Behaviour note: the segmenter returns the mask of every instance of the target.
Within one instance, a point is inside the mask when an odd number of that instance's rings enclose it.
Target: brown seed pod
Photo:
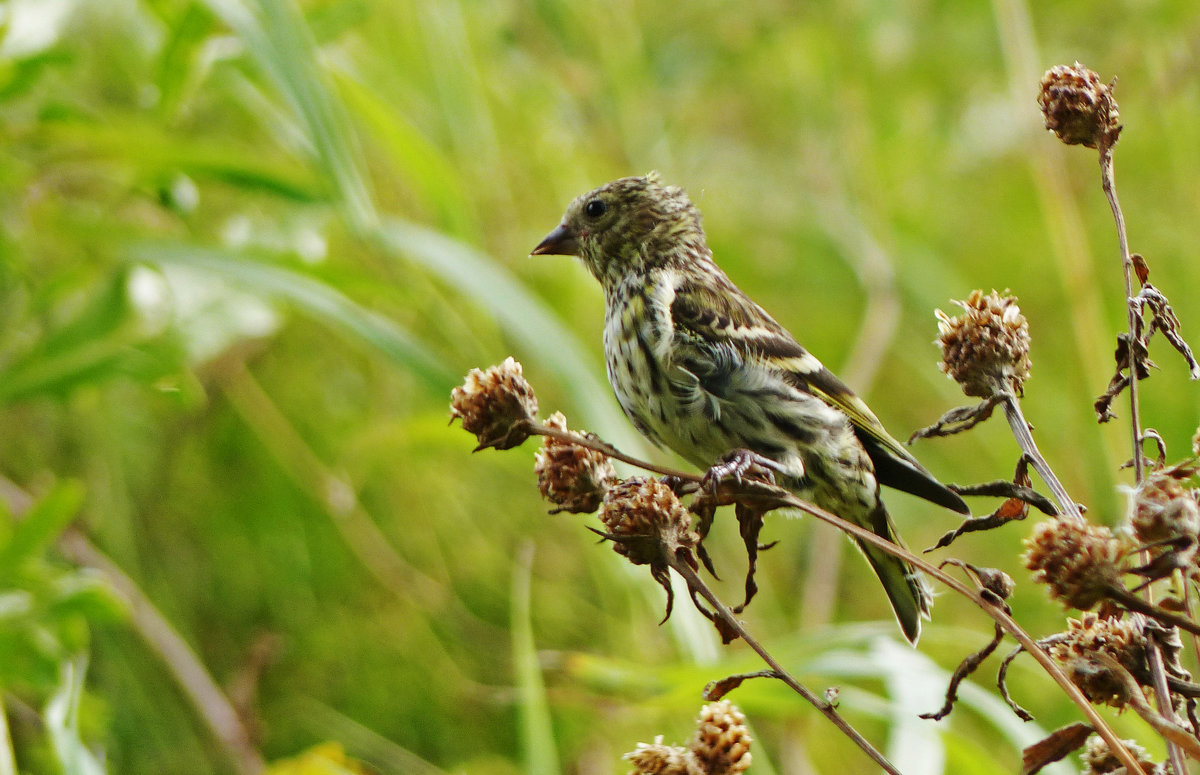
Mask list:
[[[1125,682],[1095,656],[1102,652],[1114,659],[1141,683],[1146,686],[1150,682],[1146,658],[1147,640],[1139,619],[1131,618],[1121,619],[1103,618],[1089,612],[1078,620],[1069,619],[1067,631],[1064,638],[1050,647],[1049,654],[1064,666],[1065,672],[1091,702],[1123,707],[1128,700]]]
[[[1066,144],[1080,144],[1095,149],[1100,143],[1115,144],[1121,130],[1118,107],[1112,93],[1112,85],[1103,83],[1097,73],[1076,62],[1072,66],[1060,65],[1053,67],[1044,74],[1037,101],[1044,115],[1046,128],[1054,133]]]
[[[1022,558],[1026,568],[1032,571],[1035,582],[1048,585],[1052,596],[1070,607],[1086,611],[1103,599],[1109,590],[1120,583],[1120,563],[1128,552],[1125,544],[1113,535],[1109,528],[1060,518],[1039,523],[1025,542],[1026,550]]]
[[[464,384],[451,390],[450,419],[461,418],[465,430],[476,435],[479,442],[476,451],[489,447],[503,450],[518,446],[530,436],[525,423],[534,419],[538,409],[537,399],[532,388],[522,375],[522,365],[510,356],[499,365],[484,370],[472,369],[465,378]]]
[[[1002,391],[1012,391],[1019,396],[1030,373],[1031,363],[1029,357],[1030,339],[1028,323],[1020,311],[1016,297],[974,290],[966,300],[954,302],[964,309],[963,315],[954,318],[940,310],[934,311],[938,320],[939,336],[937,343],[942,351],[941,370],[961,385],[965,394],[973,397],[988,398]]]

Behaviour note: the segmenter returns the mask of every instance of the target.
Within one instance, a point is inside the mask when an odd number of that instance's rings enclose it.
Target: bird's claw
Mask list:
[[[674,475],[665,475],[660,478],[660,481],[671,489],[677,497],[681,497],[696,491],[698,487],[694,480],[686,479],[682,477]]]
[[[726,454],[706,472],[701,487],[712,495],[716,495],[721,485],[731,480],[739,487],[746,478],[759,479],[773,485],[775,481],[775,473],[786,473],[778,462],[747,449],[736,449]]]

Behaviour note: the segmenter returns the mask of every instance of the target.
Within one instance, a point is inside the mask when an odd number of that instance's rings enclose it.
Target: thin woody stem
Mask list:
[[[1109,585],[1106,590],[1106,596],[1130,610],[1144,615],[1164,625],[1180,628],[1194,635],[1200,635],[1200,625],[1183,616],[1167,611],[1140,597],[1119,585]]]
[[[699,594],[712,606],[716,613],[773,671],[773,677],[777,677],[825,716],[889,775],[903,775],[864,736],[839,714],[833,704],[818,696],[792,676],[745,628],[726,606],[716,596],[690,566],[664,547],[663,556],[668,565],[682,577],[692,591]]]
[[[1137,310],[1131,301],[1134,297],[1133,282],[1133,267],[1123,212],[1120,206],[1115,186],[1113,155],[1113,142],[1106,133],[1099,144],[1102,187],[1110,205],[1116,225],[1123,270],[1129,341],[1129,374],[1130,420],[1132,435],[1133,457],[1136,483],[1141,483],[1144,474],[1142,456],[1142,435],[1139,404],[1138,353],[1134,340],[1137,331]]]
[[[664,559],[685,581],[691,590],[703,597],[727,625],[761,657],[777,677],[824,715],[889,775],[903,775],[867,739],[838,713],[832,704],[819,697],[793,677],[745,628],[729,609],[708,587],[688,564],[679,560],[673,552],[663,551]],[[656,473],[698,483],[702,481],[702,476],[649,463],[625,454],[605,442],[549,427],[530,420],[526,426],[530,433],[549,437],[588,448],[634,466]]]
[[[1140,685],[1125,666],[1110,654],[1101,651],[1094,654],[1097,661],[1122,683],[1128,694],[1129,706],[1166,740],[1177,745],[1193,758],[1200,758],[1200,744],[1185,728],[1181,727],[1173,716],[1168,717],[1154,711],[1147,701]],[[1182,758],[1177,766],[1184,766]],[[1172,764],[1176,766],[1173,759]]]
[[[1152,679],[1154,683],[1154,693],[1157,700],[1159,714],[1174,725],[1176,721],[1176,715],[1170,698],[1172,697],[1168,684],[1162,654],[1156,639],[1151,638],[1151,647],[1146,650]],[[1186,765],[1183,748],[1175,736],[1168,736],[1159,730],[1167,744],[1168,754],[1172,769],[1178,775],[1187,775]],[[1197,753],[1195,749],[1196,741],[1185,735],[1180,739],[1190,741],[1189,752],[1194,758]],[[1135,704],[1135,708],[1145,719],[1145,714],[1140,712],[1140,708]]]
[[[1012,617],[990,599],[907,550],[861,527],[788,494],[786,505],[801,510],[831,524],[859,539],[906,561],[970,600],[996,621],[1002,628],[1016,639],[1079,708],[1091,725],[1130,772],[1137,772],[1139,764],[1106,722],[1096,711],[1088,700],[1058,665]]]
[[[1048,486],[1063,512],[1081,523],[1084,519],[1077,503],[1069,494],[1040,452],[1029,429],[1029,425],[1024,416],[1017,398],[1012,392],[1005,391],[1001,394],[1006,417],[1015,438],[1034,469]]]
[[[700,484],[704,477],[691,472],[683,471],[641,460],[626,454],[609,444],[598,439],[586,437],[580,434],[549,427],[534,420],[525,420],[525,427],[531,435],[539,435],[594,450],[614,459],[654,473]]]
[[[1122,262],[1129,343],[1129,361],[1128,366],[1132,455],[1136,484],[1141,485],[1144,475],[1139,394],[1139,355],[1136,341],[1138,309],[1134,306],[1133,267],[1125,221],[1116,190],[1113,150],[1116,139],[1115,133],[1104,132],[1098,143],[1102,188],[1110,205],[1115,222]],[[1161,713],[1174,715],[1169,693],[1161,691],[1166,684],[1162,655],[1156,642],[1149,649],[1149,664],[1156,689],[1157,702]],[[1176,775],[1183,775],[1187,772],[1182,749],[1171,738],[1164,738],[1167,744],[1169,760]],[[1195,629],[1188,629],[1195,635]]]

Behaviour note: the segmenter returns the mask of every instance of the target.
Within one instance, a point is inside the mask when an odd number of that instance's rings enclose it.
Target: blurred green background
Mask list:
[[[583,529],[596,519],[546,514],[531,475],[534,441],[513,452],[469,454],[475,440],[447,422],[448,392],[468,369],[518,357],[548,412],[646,455],[608,393],[601,356],[602,294],[574,261],[526,257],[573,196],[610,178],[657,169],[698,201],[717,258],[731,276],[864,396],[899,438],[966,400],[938,371],[933,310],[978,288],[1013,289],[1032,325],[1034,370],[1024,405],[1048,459],[1095,520],[1113,525],[1124,514],[1128,426],[1096,426],[1090,402],[1106,385],[1124,316],[1116,240],[1093,152],[1061,146],[1042,130],[1034,96],[1043,70],[1079,59],[1117,85],[1124,130],[1115,159],[1131,237],[1190,333],[1200,332],[1194,247],[1200,194],[1200,6],[1192,0],[1037,3],[855,0],[841,3],[452,0],[11,0],[0,4],[0,485],[0,674],[10,743],[0,751],[0,771],[152,773],[351,772],[484,775],[625,772],[619,755],[657,734],[679,743],[689,735],[705,681],[759,666],[741,643],[723,648],[682,597],[671,622],[660,627],[664,593]],[[749,628],[814,689],[840,685],[842,710],[908,772],[1012,773],[1022,745],[1039,736],[996,701],[990,663],[947,723],[916,720],[939,705],[949,669],[991,636],[991,621],[962,601],[942,595],[918,651],[903,646],[873,577],[842,539],[804,520],[770,519]],[[733,693],[756,733],[756,773],[868,772],[866,759],[783,687],[757,681]],[[962,483],[1010,476],[1018,453],[1000,420],[957,438],[920,442],[913,450],[942,479]],[[1063,629],[1063,615],[1018,569],[1025,523],[965,538],[939,554],[1006,569],[1019,580],[1014,607],[1035,637]],[[1156,341],[1159,369],[1144,388],[1143,416],[1179,458],[1188,452],[1200,405],[1181,361]],[[1047,730],[1078,716],[1044,676],[1022,659],[1011,673],[1013,692]],[[929,547],[957,517],[895,493],[887,502],[910,546]],[[711,542],[726,600],[739,600],[744,558],[731,516],[720,515]],[[1161,756],[1161,746],[1131,714],[1113,722]]]

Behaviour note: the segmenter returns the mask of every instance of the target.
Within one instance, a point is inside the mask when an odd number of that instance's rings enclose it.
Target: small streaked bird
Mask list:
[[[665,185],[656,173],[612,181],[573,200],[559,225],[531,253],[578,256],[603,287],[606,301],[604,344],[608,378],[624,412],[642,434],[699,467],[708,468],[730,451],[744,449],[773,461],[778,481],[798,496],[895,542],[899,540],[879,494],[881,484],[911,493],[957,512],[969,514],[965,501],[934,478],[882,425],[865,403],[803,347],[778,322],[734,285],[715,263],[702,229],[700,213],[680,187]],[[906,637],[915,644],[932,602],[919,573],[904,561],[864,544],[859,544],[884,588]]]

